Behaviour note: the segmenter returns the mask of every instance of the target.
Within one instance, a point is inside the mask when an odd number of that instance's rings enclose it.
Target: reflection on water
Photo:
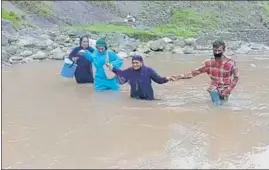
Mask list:
[[[50,61],[16,66],[2,69],[3,90],[2,115],[3,168],[243,168],[269,168],[268,161],[264,160],[269,157],[268,153],[269,137],[269,77],[265,76],[269,68],[269,61],[262,56],[256,56],[252,58],[248,56],[237,56],[238,64],[240,71],[240,81],[228,103],[221,107],[212,106],[206,91],[209,81],[208,75],[202,75],[191,80],[180,81],[163,85],[154,85],[156,97],[162,99],[152,102],[129,99],[129,89],[127,85],[122,86],[121,92],[94,92],[91,85],[77,85],[74,80],[64,79],[58,74],[62,62]],[[146,59],[146,64],[156,68],[161,75],[168,75],[187,71],[192,68],[199,66],[204,57],[200,56],[158,56]],[[126,60],[126,67],[131,64]]]

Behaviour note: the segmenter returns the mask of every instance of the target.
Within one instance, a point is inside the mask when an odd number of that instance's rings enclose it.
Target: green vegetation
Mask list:
[[[267,18],[268,20],[269,18],[269,2],[268,1],[264,1],[263,4],[264,14]]]
[[[20,16],[17,16],[14,12],[10,11],[6,11],[6,10],[2,8],[2,18],[11,22],[16,25],[18,25],[19,24],[21,20]]]
[[[189,9],[182,10],[178,10],[173,12],[171,24],[167,25],[160,25],[149,30],[144,30],[132,28],[131,26],[125,25],[104,24],[98,23],[91,24],[85,25],[80,25],[72,26],[72,29],[81,29],[94,32],[106,32],[104,33],[113,32],[119,32],[124,33],[132,37],[140,39],[143,41],[147,41],[155,38],[161,36],[170,35],[174,35],[182,37],[193,37],[197,35],[201,31],[205,29],[213,29],[216,27],[217,19],[217,15],[214,15],[214,13],[205,13],[201,14],[193,10]]]
[[[48,2],[44,1],[13,1],[11,2],[17,5],[23,9],[27,11],[32,13],[36,13],[40,15],[45,17],[46,16],[50,16],[52,14],[52,10],[51,3],[53,2],[46,1]]]
[[[130,27],[132,26],[124,25],[105,24],[99,23],[95,23],[93,24],[72,26],[71,29],[80,29],[93,32],[101,33],[118,32],[126,34],[131,37],[132,37],[142,40],[140,41],[145,41],[150,40],[156,38],[159,34],[158,35],[154,32],[145,30],[140,30]]]
[[[216,13],[212,12],[199,13],[196,11],[192,9],[183,9],[181,10],[177,10],[173,12],[172,19],[172,23],[175,27],[179,27],[183,29],[184,30],[188,30],[189,34],[190,33],[196,34],[203,30],[213,29],[216,28],[218,19],[218,15]]]

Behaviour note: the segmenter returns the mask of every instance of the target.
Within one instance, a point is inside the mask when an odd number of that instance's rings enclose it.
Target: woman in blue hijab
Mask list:
[[[75,76],[76,82],[80,84],[83,83],[92,83],[94,82],[93,75],[92,67],[92,63],[82,56],[79,52],[81,50],[86,50],[92,53],[94,52],[94,48],[90,47],[89,44],[89,40],[88,36],[82,36],[80,39],[79,46],[74,48],[70,54],[69,55],[69,59],[73,60],[71,61],[76,61],[77,67],[76,71],[75,72]]]
[[[169,81],[173,81],[173,78],[169,77],[162,77],[156,73],[153,69],[144,65],[143,58],[140,56],[133,56],[132,59],[132,67],[128,68],[124,70],[121,70],[110,65],[108,63],[108,67],[117,75],[120,76],[121,80],[121,84],[127,82],[130,84],[131,88],[130,96],[133,98],[139,99],[150,100],[154,100],[154,92],[151,84],[152,80],[157,83],[159,84],[163,84],[168,82]]]
[[[81,51],[81,53],[88,61],[93,63],[96,69],[96,71],[94,79],[94,89],[97,90],[119,90],[120,88],[118,83],[118,79],[115,75],[115,77],[107,77],[105,70],[106,68],[106,63],[108,62],[115,68],[119,68],[123,65],[123,60],[114,52],[113,51],[108,49],[106,43],[103,39],[99,39],[96,43],[96,49],[92,54],[88,51]]]

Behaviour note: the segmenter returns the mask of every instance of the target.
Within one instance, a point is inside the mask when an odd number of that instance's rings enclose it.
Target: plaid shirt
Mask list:
[[[182,75],[182,78],[191,78],[203,73],[207,73],[210,77],[211,79],[211,83],[208,89],[209,90],[216,89],[220,92],[223,92],[224,90],[228,90],[228,94],[229,93],[233,90],[237,83],[239,79],[239,73],[238,69],[234,60],[230,58],[224,57],[220,62],[216,62],[214,58],[208,59],[203,62],[201,66],[196,69],[192,71]]]

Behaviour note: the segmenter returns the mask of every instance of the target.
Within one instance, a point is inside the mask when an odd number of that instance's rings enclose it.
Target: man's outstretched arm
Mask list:
[[[196,69],[191,71],[184,74],[180,74],[173,76],[172,77],[176,79],[189,79],[201,74],[206,72],[207,68],[206,66],[206,62],[203,62],[200,67],[196,68]]]

